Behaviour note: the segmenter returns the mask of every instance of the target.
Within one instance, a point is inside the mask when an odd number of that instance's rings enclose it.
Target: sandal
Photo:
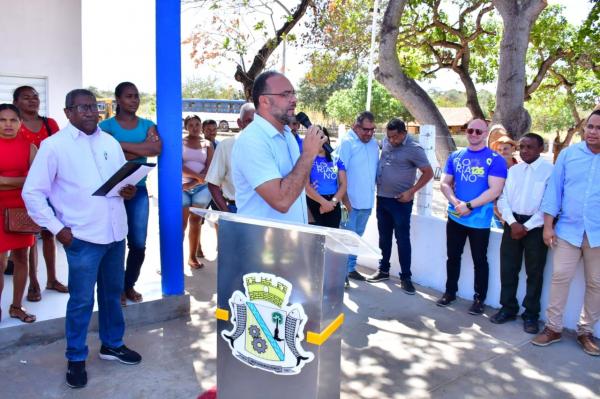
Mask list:
[[[127,299],[125,295],[125,293],[122,293],[120,297],[120,302],[122,307],[126,307],[127,305]]]
[[[26,297],[27,301],[32,302],[39,302],[42,298],[40,290],[30,285],[28,289],[28,292]]]
[[[68,293],[68,287],[67,287],[57,280],[56,280],[52,282],[48,282],[46,286],[46,289],[50,290],[54,290],[60,293]]]
[[[142,302],[143,298],[141,294],[133,289],[134,288],[130,288],[125,291],[125,297],[131,301],[135,303],[137,303]]]
[[[200,269],[204,267],[204,264],[196,259],[192,259],[188,260],[188,265],[189,265],[191,269],[196,270]]]
[[[9,314],[11,318],[16,318],[25,323],[32,323],[36,321],[36,316],[31,314],[27,313],[25,308],[19,307],[17,307],[11,304],[9,310]]]

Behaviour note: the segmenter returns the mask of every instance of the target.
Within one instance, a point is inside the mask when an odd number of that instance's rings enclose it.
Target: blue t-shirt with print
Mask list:
[[[119,123],[114,116],[99,123],[100,129],[113,136],[118,142],[140,143],[144,142],[147,136],[148,130],[155,124],[150,120],[138,117],[138,122],[136,127],[132,129],[124,129]],[[139,157],[132,160],[133,162],[146,163],[148,158],[144,157]],[[145,176],[136,186],[145,186],[146,180]]]
[[[454,177],[455,191],[456,198],[462,201],[467,202],[476,198],[489,188],[488,181],[488,176],[493,176],[503,178],[507,178],[507,167],[506,162],[500,155],[485,146],[482,150],[473,151],[467,148],[456,151],[450,155],[447,161],[445,173]],[[493,214],[493,201],[479,207],[474,208],[469,215],[460,217],[453,215],[455,211],[453,204],[449,204],[448,209],[448,217],[458,223],[468,227],[477,228],[490,228],[491,221]]]
[[[338,171],[343,170],[345,171],[344,163],[340,160],[327,161],[326,157],[322,156],[317,156],[313,164],[310,175],[310,183],[316,186],[317,192],[322,195],[332,195],[336,193],[338,189]]]

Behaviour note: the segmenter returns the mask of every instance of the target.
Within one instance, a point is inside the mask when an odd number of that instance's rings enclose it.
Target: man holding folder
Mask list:
[[[69,298],[66,314],[66,356],[68,360],[67,385],[73,388],[83,388],[87,382],[85,363],[88,353],[86,342],[87,331],[94,304],[94,287],[97,282],[99,333],[102,344],[99,355],[101,359],[119,361],[126,364],[138,364],[142,356],[124,346],[123,339],[125,325],[120,302],[120,296],[123,289],[125,244],[127,232],[127,219],[123,200],[132,198],[136,191],[135,186],[129,185],[122,188],[116,196],[93,196],[91,195],[125,163],[125,157],[118,142],[98,128],[98,110],[95,96],[87,90],[79,89],[67,93],[65,113],[70,123],[63,129],[45,141],[32,165],[22,193],[29,214],[36,223],[49,229],[64,246],[69,267]]]

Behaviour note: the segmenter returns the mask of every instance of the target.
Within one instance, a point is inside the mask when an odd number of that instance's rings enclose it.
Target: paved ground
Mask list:
[[[433,301],[440,293],[419,287],[416,296],[407,296],[399,290],[397,280],[372,285],[354,282],[345,299],[347,317],[343,330],[341,398],[355,398],[578,398],[600,398],[600,359],[585,355],[575,343],[573,336],[566,336],[563,341],[547,348],[538,348],[529,344],[530,336],[523,333],[519,321],[500,326],[489,323],[488,316],[494,311],[489,309],[486,316],[474,317],[466,312],[469,303],[460,300],[448,309],[437,308]],[[64,384],[65,361],[63,357],[64,340],[45,345],[18,348],[9,353],[0,353],[0,398],[193,398],[216,383],[215,284],[214,262],[208,262],[207,267],[186,278],[186,285],[191,295],[192,309],[189,317],[127,330],[126,343],[143,354],[144,360],[139,366],[127,366],[98,359],[97,333],[89,335],[90,355],[88,362],[89,384],[82,390],[73,391]]]

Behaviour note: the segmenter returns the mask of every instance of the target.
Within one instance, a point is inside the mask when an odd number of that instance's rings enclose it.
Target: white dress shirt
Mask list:
[[[501,195],[498,201],[498,207],[504,220],[510,225],[516,221],[512,213],[530,216],[532,217],[523,225],[528,230],[543,226],[543,213],[540,209],[541,204],[547,182],[553,170],[553,165],[540,157],[530,165],[524,162],[516,164],[508,170],[508,175]]]
[[[224,197],[228,200],[233,201],[235,197],[235,189],[233,182],[231,164],[231,156],[236,137],[230,137],[220,142],[214,152],[213,157],[205,178],[207,182],[215,185],[221,187]]]
[[[113,137],[99,129],[91,135],[84,134],[69,123],[65,128],[43,141],[39,151],[33,162],[23,188],[22,195],[29,214],[38,225],[45,227],[55,235],[65,227],[69,227],[74,237],[91,243],[104,244],[123,240],[127,234],[127,217],[122,197],[91,196],[92,194],[126,162],[123,152],[119,144]],[[55,211],[48,205],[48,198]]]

